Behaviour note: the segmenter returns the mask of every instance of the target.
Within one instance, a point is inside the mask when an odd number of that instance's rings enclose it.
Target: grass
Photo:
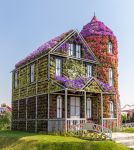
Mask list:
[[[128,133],[134,133],[134,128],[123,128],[123,130],[121,131]]]
[[[114,143],[116,142],[110,141],[91,141],[83,140],[78,138],[61,136],[50,135],[40,134],[30,133],[14,131],[0,131],[0,149],[3,150],[127,150],[129,149],[125,147],[122,145]]]

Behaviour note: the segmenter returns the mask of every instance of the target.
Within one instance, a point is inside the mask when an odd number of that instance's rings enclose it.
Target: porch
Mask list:
[[[65,131],[80,130],[83,125],[87,123],[92,123],[101,126],[101,129],[106,128],[112,129],[118,127],[117,108],[117,104],[115,101],[114,105],[114,109],[111,113],[109,109],[109,114],[106,114],[106,107],[104,97],[107,96],[111,98],[117,96],[113,93],[103,92],[104,91],[98,92],[90,92],[83,90],[77,90],[77,91],[70,89],[65,88],[65,90],[60,90],[49,94],[48,109],[49,114],[48,125],[48,130],[49,132],[58,131]],[[60,99],[58,104],[57,100],[58,99],[58,97]],[[62,101],[61,104],[60,103],[59,105],[60,101]],[[54,110],[54,113],[51,112]]]

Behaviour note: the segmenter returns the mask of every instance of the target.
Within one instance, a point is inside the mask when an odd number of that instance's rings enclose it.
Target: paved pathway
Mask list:
[[[113,133],[112,134],[112,139],[118,143],[124,144],[125,145],[130,148],[134,150],[134,133],[127,133],[119,132],[115,132]]]

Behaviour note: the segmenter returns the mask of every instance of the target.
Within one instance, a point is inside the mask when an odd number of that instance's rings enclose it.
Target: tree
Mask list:
[[[127,115],[126,114],[122,114],[121,117],[122,123],[126,123],[127,119]]]
[[[0,117],[0,130],[5,130],[10,128],[11,124],[11,113],[7,112],[4,112]]]

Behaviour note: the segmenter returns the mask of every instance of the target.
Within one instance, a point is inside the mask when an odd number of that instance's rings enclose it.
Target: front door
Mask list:
[[[70,117],[72,120],[71,121],[71,125],[76,125],[80,124],[80,119],[79,121],[80,115],[80,97],[70,97]]]

